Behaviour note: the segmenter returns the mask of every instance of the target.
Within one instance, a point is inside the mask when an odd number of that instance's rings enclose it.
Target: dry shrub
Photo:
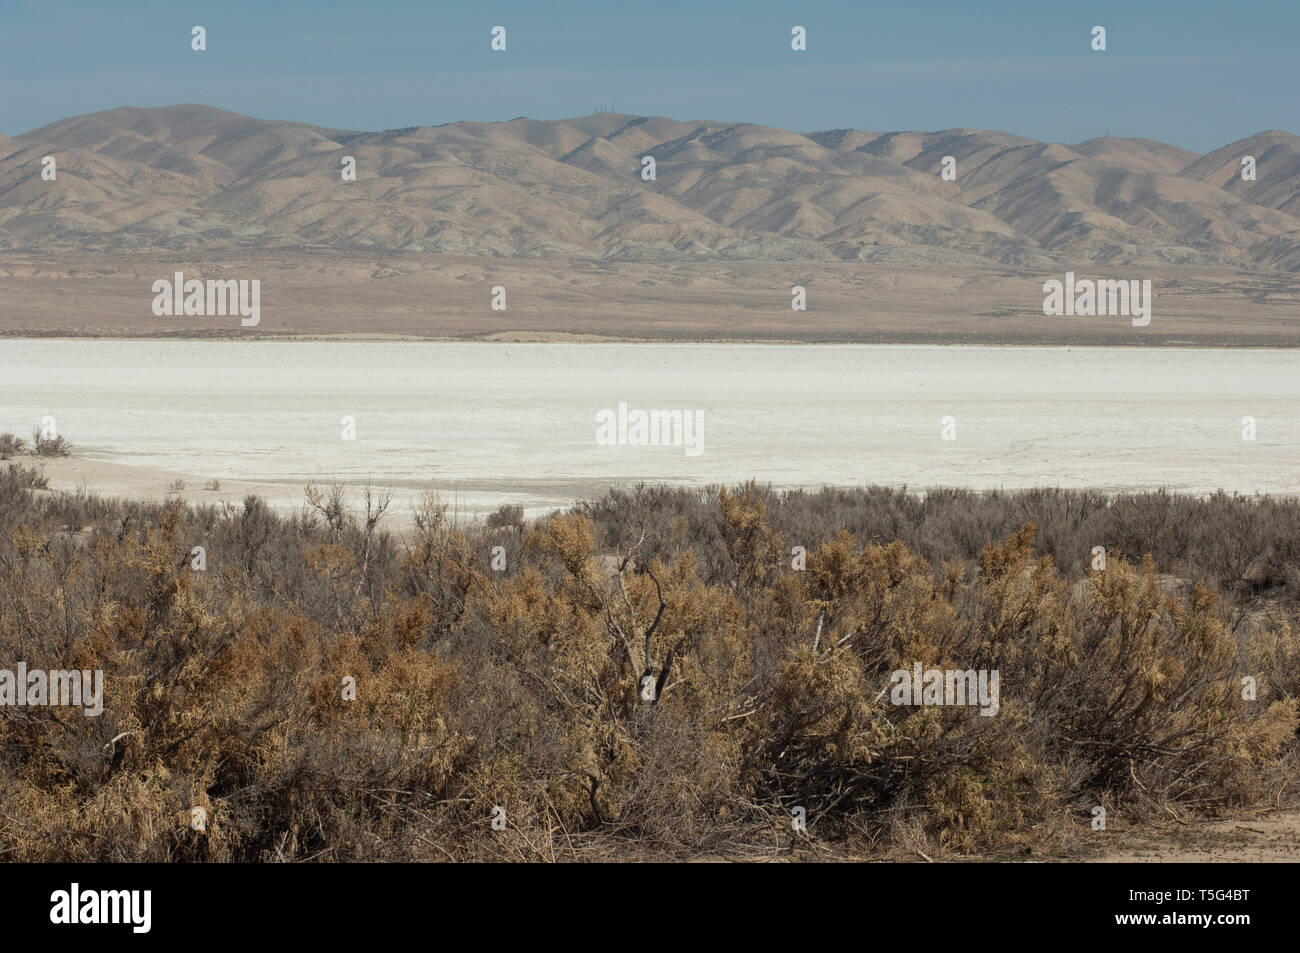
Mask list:
[[[84,495],[38,494],[13,472],[0,475],[0,667],[104,669],[105,713],[97,718],[63,706],[0,709],[0,851],[14,860],[521,860],[712,853],[739,857],[807,844],[876,851],[898,848],[987,853],[1087,829],[1091,805],[1103,804],[1120,822],[1278,804],[1294,788],[1299,647],[1292,594],[1296,549],[1268,526],[1294,527],[1294,503],[1225,497],[1196,502],[1161,494],[1113,500],[1056,490],[979,496],[953,490],[919,498],[885,489],[780,495],[753,485],[708,494],[641,487],[521,527],[511,510],[488,526],[454,526],[433,497],[399,533],[382,529],[383,497],[354,514],[341,488],[311,492],[304,511],[280,517],[253,496],[236,508],[110,502]],[[969,707],[893,704],[891,674],[913,667],[999,671],[1000,711],[988,717]],[[1104,573],[1086,568],[1093,539],[1112,548]],[[507,547],[507,571],[489,568],[494,545]],[[807,547],[806,571],[791,568],[791,545]],[[790,811],[804,808],[809,831],[793,831]],[[206,547],[207,571],[191,568],[195,545]],[[190,827],[194,807],[207,812],[206,831]],[[1203,581],[1168,578],[1201,565]],[[1255,679],[1256,699],[1243,698],[1243,677]],[[1223,540],[1233,526],[1246,542]]]

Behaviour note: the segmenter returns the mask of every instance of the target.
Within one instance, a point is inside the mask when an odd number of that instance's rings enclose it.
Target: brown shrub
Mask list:
[[[1102,803],[1117,821],[1278,803],[1296,759],[1298,641],[1288,587],[1294,551],[1268,525],[1292,526],[1293,503],[1224,497],[1192,502],[1157,494],[1109,505],[1091,495],[934,493],[922,500],[882,489],[825,492],[822,511],[804,494],[776,495],[753,484],[712,496],[640,487],[506,533],[499,527],[451,525],[436,498],[424,502],[411,529],[394,536],[380,528],[384,499],[353,516],[341,492],[313,492],[308,511],[282,518],[253,496],[230,508],[107,502],[83,495],[35,494],[15,473],[0,474],[0,668],[103,669],[106,698],[100,718],[57,706],[0,708],[0,850],[16,860],[255,860],[536,859],[710,852],[743,855],[811,843],[878,851],[903,843],[959,852],[992,851],[1087,829],[1091,806]],[[921,667],[999,672],[999,712],[989,717],[962,705],[894,704],[893,674]],[[1238,527],[1256,556],[1214,542],[1203,556],[1189,540],[1215,540],[1219,528]],[[1204,582],[1161,583],[1199,558],[1208,569]],[[1092,539],[1112,547],[1105,572],[1086,569]],[[1200,512],[1215,525],[1171,526],[1184,512]],[[493,545],[507,546],[507,572],[489,569]],[[790,544],[807,547],[806,571],[791,568]],[[207,571],[192,569],[191,549],[206,547]],[[791,809],[804,808],[808,831],[792,830]],[[207,812],[206,831],[191,828],[193,808]],[[1243,698],[1244,677],[1255,679],[1256,699]],[[1138,564],[1119,556],[1151,544]]]

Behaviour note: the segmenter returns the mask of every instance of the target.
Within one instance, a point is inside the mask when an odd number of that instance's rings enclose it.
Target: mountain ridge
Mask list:
[[[124,107],[62,119],[14,137],[0,136],[0,249],[34,251],[173,252],[220,248],[330,248],[527,259],[554,257],[632,261],[985,262],[995,267],[1194,266],[1285,273],[1300,270],[1300,136],[1270,129],[1201,155],[1150,139],[1101,137],[1067,146],[997,131],[960,128],[932,132],[837,129],[802,133],[754,124],[601,113],[567,119],[461,122],[369,132],[250,117],[208,106],[183,104],[163,107]],[[1256,179],[1244,181],[1237,172],[1243,155],[1256,156]],[[344,155],[358,160],[355,182],[340,177]],[[56,156],[57,180],[41,178],[43,156]],[[939,175],[945,155],[956,160],[955,182]],[[642,179],[642,156],[654,156],[655,178]]]

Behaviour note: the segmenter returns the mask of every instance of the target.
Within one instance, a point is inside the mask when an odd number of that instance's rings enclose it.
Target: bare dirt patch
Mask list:
[[[1172,267],[1152,272],[1153,312],[1150,326],[1134,328],[1128,318],[1043,316],[1042,281],[1062,275],[1039,270],[906,263],[729,261],[679,262],[475,259],[412,253],[363,256],[326,249],[248,254],[228,250],[201,259],[181,251],[174,256],[79,253],[76,266],[52,257],[0,252],[0,336],[186,337],[249,340],[273,338],[326,339],[618,340],[1070,345],[1299,346],[1300,278],[1223,272],[1211,274]],[[261,280],[261,322],[246,329],[233,317],[155,317],[151,282],[179,271],[194,278],[244,278]],[[791,287],[797,283],[807,289],[807,311],[791,310]],[[507,289],[507,311],[491,311],[492,287]]]
[[[1084,858],[1091,862],[1129,862],[1256,863],[1292,863],[1300,861],[1300,811],[1292,810],[1244,816],[1238,819],[1170,825],[1157,831],[1116,835],[1112,845],[1099,855]]]

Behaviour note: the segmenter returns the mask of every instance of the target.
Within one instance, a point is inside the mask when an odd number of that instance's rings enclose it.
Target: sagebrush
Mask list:
[[[1113,825],[1284,803],[1296,771],[1300,503],[1262,498],[1105,495],[1066,491],[913,494],[881,488],[781,493],[752,485],[696,491],[638,487],[530,522],[514,507],[481,524],[455,525],[432,496],[401,526],[370,493],[354,513],[343,491],[311,488],[302,512],[279,516],[254,496],[237,506],[130,503],[40,490],[15,469],[0,474],[0,665],[105,670],[105,713],[97,719],[60,707],[0,708],[0,852],[11,861],[523,860],[687,854],[746,856],[796,850],[864,855],[909,849],[984,854],[1032,845],[1059,848],[1088,833],[1092,807],[1105,806]],[[891,671],[923,665],[1001,672],[1001,707],[995,718],[964,708],[894,706],[885,690]],[[1106,570],[1091,569],[1093,546],[1107,547]],[[193,807],[206,809],[207,831],[190,827]],[[806,811],[807,832],[791,829],[794,807]],[[490,826],[495,806],[505,808],[505,830]],[[505,570],[492,569],[494,546],[504,550]]]

